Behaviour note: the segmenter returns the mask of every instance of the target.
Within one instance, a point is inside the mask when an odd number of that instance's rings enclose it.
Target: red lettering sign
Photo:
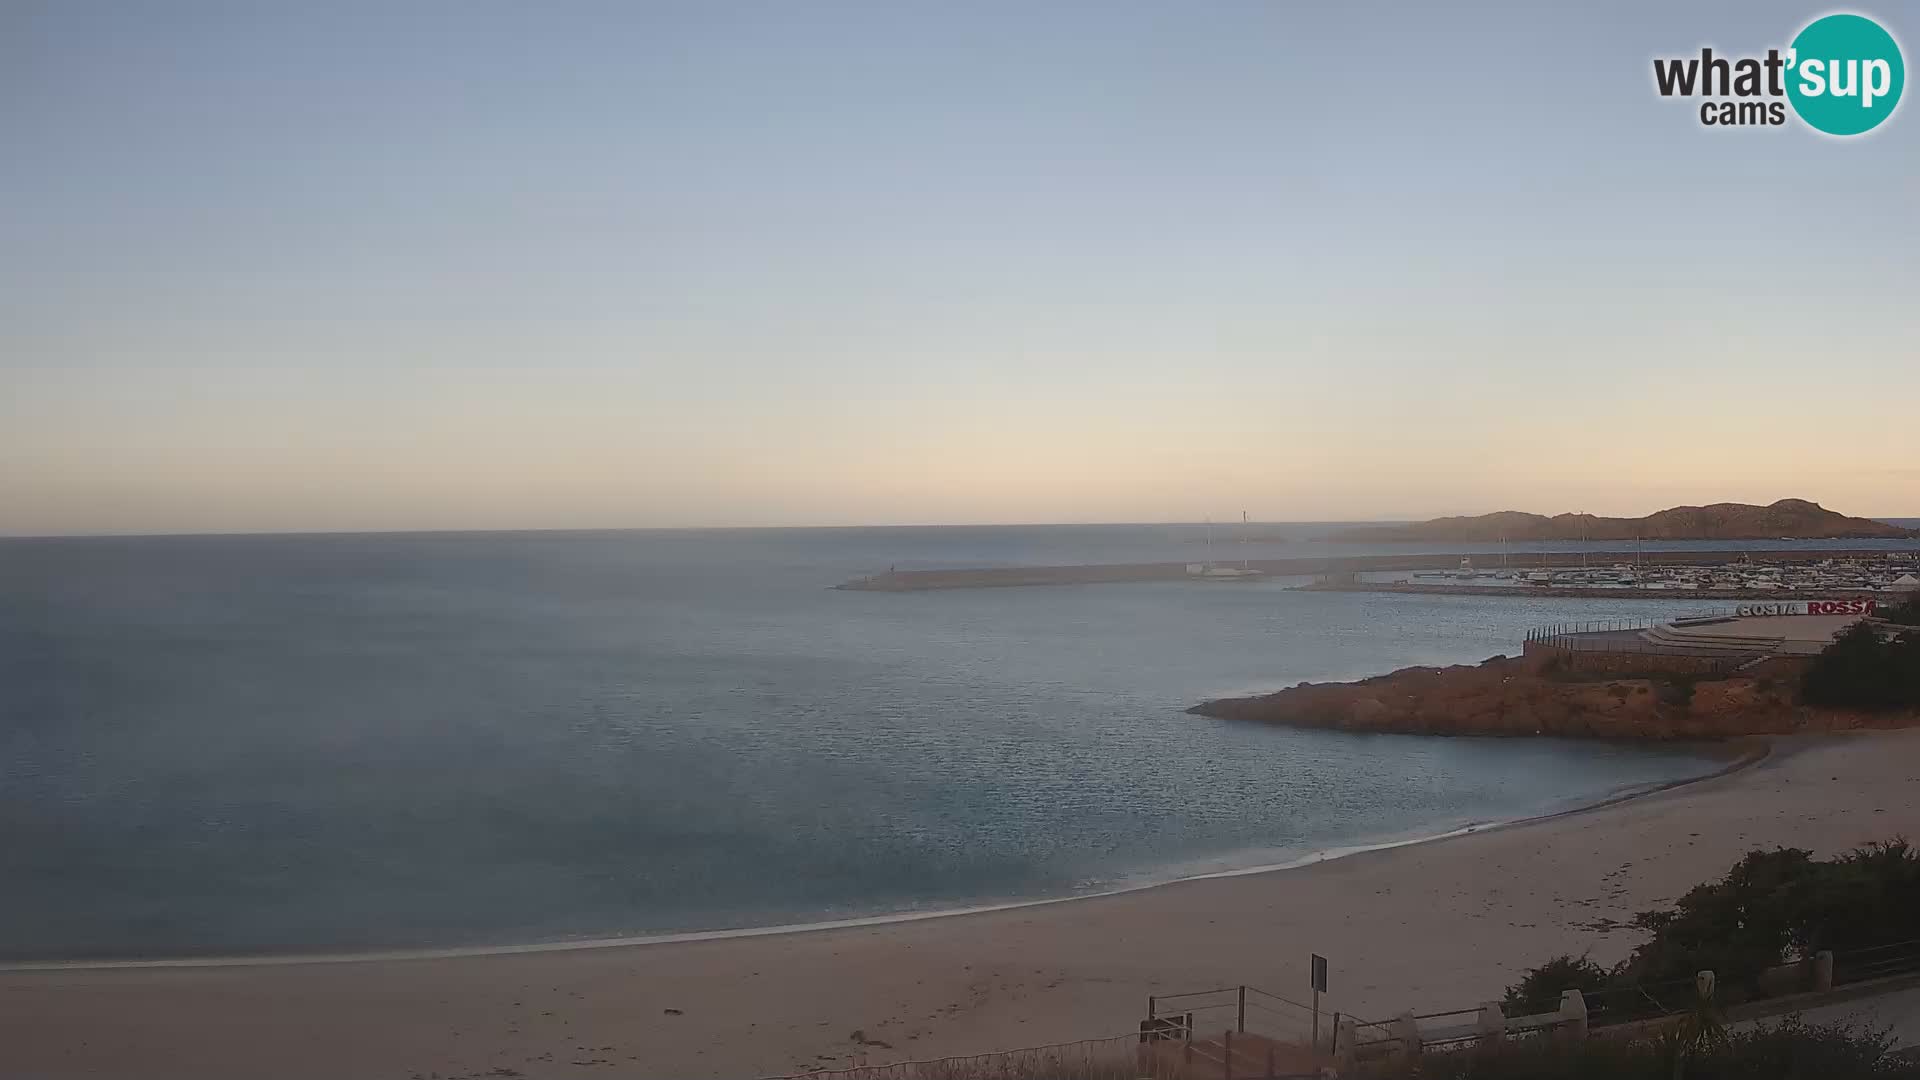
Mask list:
[[[1846,600],[1812,601],[1808,602],[1808,613],[1813,615],[1856,614],[1873,615],[1877,610],[1876,600],[1855,598]]]

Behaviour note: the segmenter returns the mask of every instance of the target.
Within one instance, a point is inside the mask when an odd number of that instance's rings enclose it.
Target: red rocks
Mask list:
[[[1698,678],[1659,674],[1650,678],[1590,677],[1559,671],[1544,661],[1496,657],[1476,666],[1410,668],[1352,683],[1302,685],[1269,695],[1208,701],[1188,711],[1220,718],[1350,731],[1456,735],[1548,735],[1659,740],[1842,730],[1920,724],[1914,713],[1869,714],[1796,705],[1798,668],[1771,668],[1725,678]]]

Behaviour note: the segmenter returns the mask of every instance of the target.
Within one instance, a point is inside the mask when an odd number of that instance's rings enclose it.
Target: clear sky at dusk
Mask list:
[[[1826,8],[1787,4],[672,4],[22,3],[0,4],[0,533],[1145,520],[1370,518],[1517,509],[1639,514],[1680,502],[1808,497],[1852,514],[1920,513],[1920,103],[1863,139],[1827,140],[1799,126],[1716,131],[1652,89],[1652,56],[1765,52]],[[1920,6],[1863,7],[1900,36],[1914,65]]]

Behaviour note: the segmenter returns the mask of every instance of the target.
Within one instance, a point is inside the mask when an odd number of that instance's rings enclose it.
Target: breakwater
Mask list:
[[[1186,562],[1131,563],[892,570],[842,583],[834,588],[873,591],[904,591],[1190,580]],[[1426,553],[1248,560],[1246,566],[1269,576],[1309,576],[1337,578],[1354,573],[1451,569],[1460,563],[1460,554]],[[1666,551],[1642,554],[1632,551],[1564,552],[1510,552],[1503,559],[1513,567],[1597,567],[1641,561],[1663,565],[1712,565],[1732,563],[1759,553],[1748,550]],[[1884,557],[1885,551],[1848,549],[1764,551],[1767,562],[1812,562],[1828,559],[1867,559]],[[1500,595],[1500,590],[1477,587],[1475,594]],[[1482,555],[1490,568],[1500,556]],[[1367,588],[1366,582],[1351,587]]]

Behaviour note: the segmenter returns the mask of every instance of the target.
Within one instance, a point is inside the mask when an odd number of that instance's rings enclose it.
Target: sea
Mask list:
[[[1198,700],[1516,652],[1528,627],[1571,620],[1658,617],[1704,606],[1675,600],[1295,592],[1300,580],[1162,582],[900,593],[833,590],[837,582],[891,568],[1196,560],[1208,539],[1203,525],[1118,525],[50,538],[0,539],[0,959],[9,962],[459,948],[795,925],[1062,898],[1303,859],[1562,810],[1716,769],[1709,747],[1306,732],[1188,715]],[[1269,557],[1440,549],[1332,543],[1327,525],[1264,526],[1253,543],[1214,533],[1215,557]]]

